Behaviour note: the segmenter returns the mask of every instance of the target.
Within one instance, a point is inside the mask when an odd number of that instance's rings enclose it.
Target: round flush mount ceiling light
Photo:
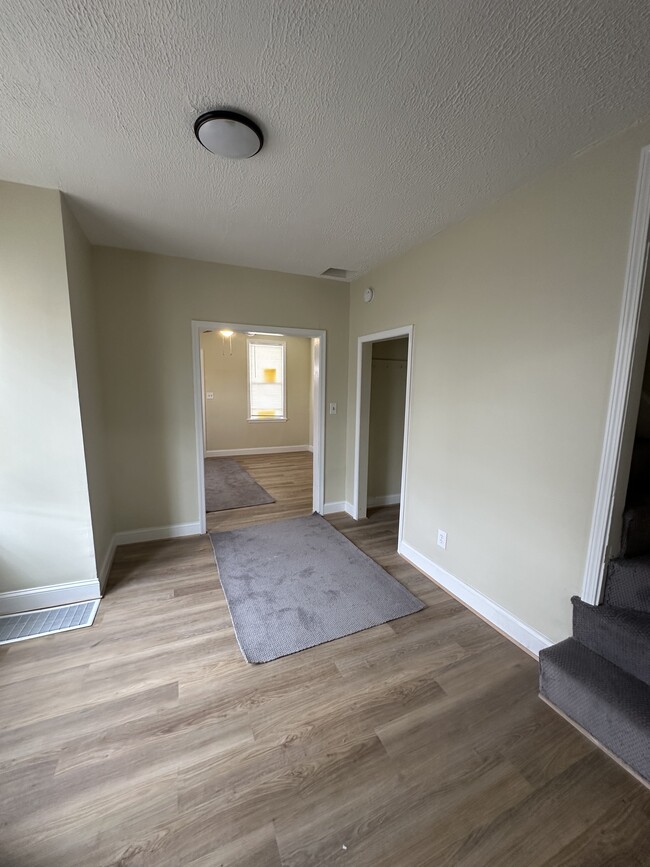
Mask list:
[[[263,145],[263,135],[257,124],[249,118],[237,112],[222,110],[213,110],[200,115],[195,122],[194,131],[197,139],[206,149],[215,154],[232,159],[243,159],[252,157],[260,151]]]

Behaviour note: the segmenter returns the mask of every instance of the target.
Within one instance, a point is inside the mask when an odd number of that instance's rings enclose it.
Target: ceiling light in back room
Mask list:
[[[249,118],[240,113],[226,110],[213,110],[200,115],[195,122],[194,131],[197,139],[206,149],[215,154],[231,159],[245,159],[254,156],[261,150],[264,141],[262,132],[258,125]]]
[[[228,341],[229,349],[229,354],[232,355],[233,354],[232,347],[232,339],[235,333],[232,329],[222,329],[218,332],[222,337],[222,355],[225,355],[225,351],[226,341]]]

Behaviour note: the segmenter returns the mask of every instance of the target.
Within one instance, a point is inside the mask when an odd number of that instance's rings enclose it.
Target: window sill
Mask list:
[[[255,423],[278,422],[286,422],[288,419],[285,417],[258,417],[250,418],[250,417],[246,420],[250,423]]]

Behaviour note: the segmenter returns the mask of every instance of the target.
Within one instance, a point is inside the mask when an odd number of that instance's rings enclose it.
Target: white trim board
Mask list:
[[[196,438],[196,462],[199,527],[200,534],[206,531],[204,457],[206,453],[204,432],[203,409],[203,393],[201,383],[200,336],[203,331],[217,331],[227,328],[239,332],[257,332],[261,337],[263,334],[289,336],[306,337],[312,339],[312,379],[313,395],[312,408],[313,430],[313,488],[312,507],[314,511],[322,514],[324,509],[325,471],[326,380],[326,334],[325,330],[274,326],[247,325],[238,323],[191,320],[193,370],[195,434]]]
[[[121,531],[116,533],[113,538],[115,546],[127,545],[135,543],[159,540],[189,536],[202,534],[200,522],[193,522],[191,523],[185,523],[144,528],[127,531]]]
[[[15,614],[41,609],[54,607],[97,599],[101,598],[101,588],[98,580],[73,582],[55,585],[10,591],[0,593],[0,615]]]
[[[643,294],[644,268],[650,218],[650,145],[642,149],[632,221],[632,228],[626,270],[613,373],[590,535],[588,543],[581,598],[591,604],[599,604],[605,572],[606,551],[613,515],[613,509],[626,419],[631,378],[636,349]]]
[[[393,494],[384,495],[368,497],[367,502],[367,507],[376,507],[400,504],[401,500],[401,494],[398,492]]]
[[[228,449],[206,450],[205,457],[216,457],[237,456],[254,455],[277,454],[300,452],[308,452],[313,453],[313,447],[306,444],[304,445],[295,445],[271,447]]]
[[[353,517],[353,505],[345,501],[340,501],[336,502],[324,503],[323,514],[325,515],[345,512]]]
[[[540,651],[553,643],[550,639],[543,635],[482,593],[450,574],[406,542],[402,540],[398,547],[398,553],[431,580],[508,638],[537,658]]]

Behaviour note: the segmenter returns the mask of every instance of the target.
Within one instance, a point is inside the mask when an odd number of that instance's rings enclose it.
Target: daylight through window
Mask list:
[[[285,361],[286,347],[285,342],[248,339],[248,381],[249,403],[249,420],[286,420],[285,391]]]

